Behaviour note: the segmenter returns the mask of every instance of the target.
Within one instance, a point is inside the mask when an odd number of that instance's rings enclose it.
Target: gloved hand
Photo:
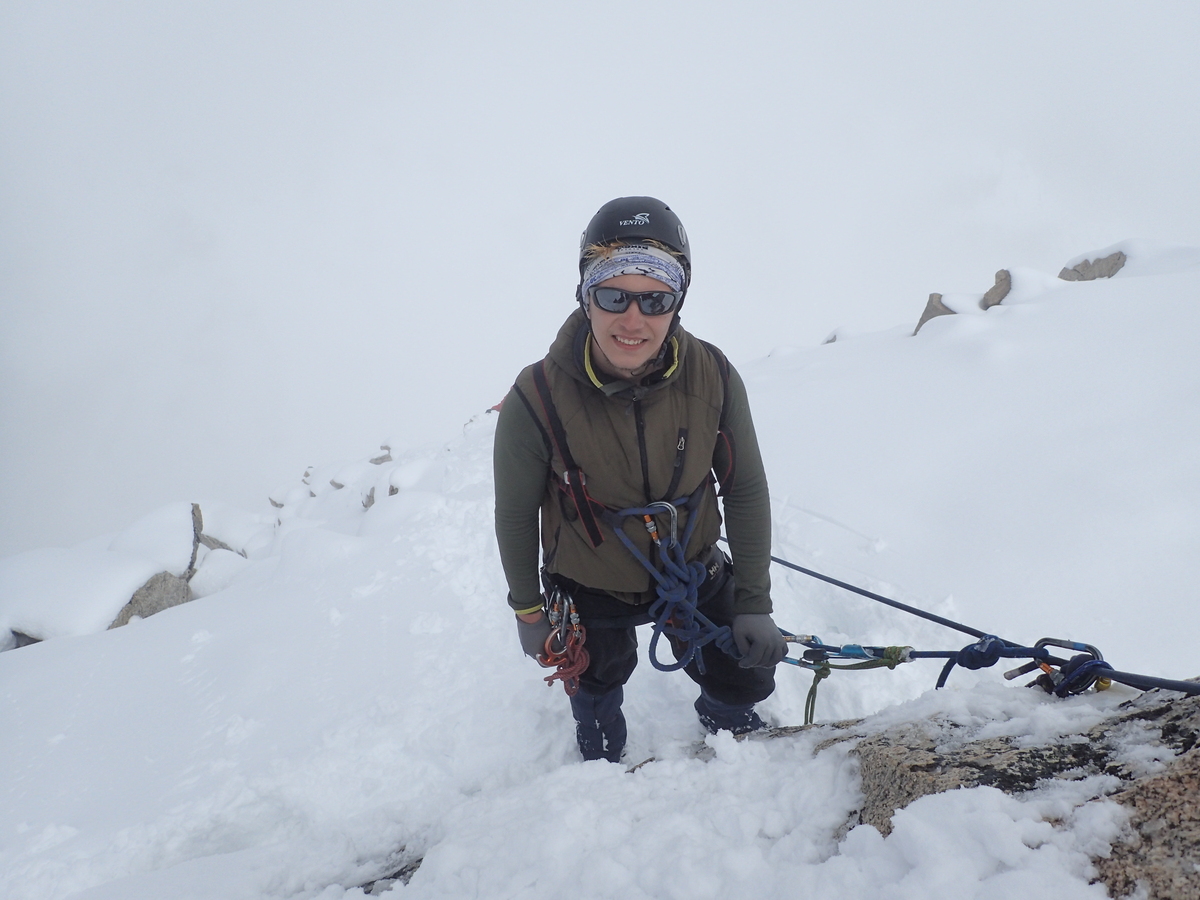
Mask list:
[[[519,638],[525,654],[535,659],[545,652],[545,642],[551,631],[551,626],[548,618],[543,611],[534,622],[526,622],[520,616],[516,617],[516,621]]]
[[[739,614],[732,619],[732,632],[736,646],[743,656],[739,661],[740,667],[772,667],[779,663],[787,653],[787,646],[783,636],[769,614]]]

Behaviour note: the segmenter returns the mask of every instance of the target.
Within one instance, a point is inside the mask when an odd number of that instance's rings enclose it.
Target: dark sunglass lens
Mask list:
[[[639,295],[639,303],[642,313],[648,316],[662,315],[668,312],[674,307],[675,295],[669,292],[646,292]]]
[[[625,291],[614,288],[594,288],[592,292],[593,299],[600,308],[608,312],[621,313],[627,309],[631,299],[630,295]]]

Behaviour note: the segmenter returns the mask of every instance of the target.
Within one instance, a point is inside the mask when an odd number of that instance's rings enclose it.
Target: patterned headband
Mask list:
[[[628,274],[646,275],[662,282],[675,292],[683,290],[685,282],[685,273],[681,264],[668,253],[651,246],[639,244],[617,248],[607,257],[596,256],[584,269],[581,285],[584,298],[592,287],[610,278]]]

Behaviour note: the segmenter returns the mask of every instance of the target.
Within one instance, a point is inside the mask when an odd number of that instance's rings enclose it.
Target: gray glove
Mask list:
[[[535,623],[526,623],[517,616],[516,621],[519,638],[525,654],[535,659],[545,652],[545,642],[551,631],[551,626],[548,617],[543,613]]]
[[[787,645],[781,633],[769,614],[739,614],[732,619],[732,632],[736,646],[743,656],[738,665],[745,668],[754,667],[772,667],[779,663],[787,654]]]

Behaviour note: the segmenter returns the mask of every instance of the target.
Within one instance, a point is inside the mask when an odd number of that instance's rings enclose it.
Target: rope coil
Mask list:
[[[718,626],[698,610],[698,591],[707,574],[704,565],[698,561],[687,562],[684,553],[699,517],[690,514],[682,538],[677,537],[678,510],[689,506],[690,497],[684,497],[670,503],[660,501],[645,507],[624,509],[612,514],[617,521],[612,529],[626,548],[654,579],[656,596],[648,611],[654,625],[649,651],[650,661],[655,668],[663,672],[678,671],[694,661],[700,673],[707,671],[700,649],[711,642],[733,658],[740,658],[729,626]],[[619,524],[627,517],[640,517],[650,535],[662,565],[661,571],[639,550]],[[674,663],[663,663],[658,656],[658,641],[664,634],[680,651]],[[660,534],[654,516],[665,512],[671,517],[671,531],[665,540]]]

